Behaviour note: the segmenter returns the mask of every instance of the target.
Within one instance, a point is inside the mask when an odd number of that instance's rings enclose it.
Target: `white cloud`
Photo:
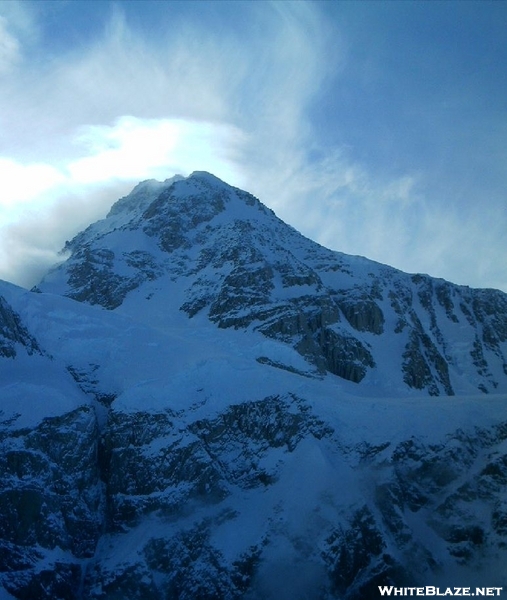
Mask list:
[[[65,181],[65,177],[58,169],[51,165],[40,163],[25,164],[6,158],[0,157],[0,205],[2,222],[15,218],[21,205],[32,203],[45,193],[53,189]]]
[[[236,180],[237,176],[231,160],[226,157],[226,150],[234,147],[235,141],[241,140],[241,132],[232,126],[175,119],[140,119],[125,116],[120,118],[111,126],[84,126],[76,141],[88,149],[89,155],[75,160],[69,164],[67,168],[72,180],[78,184],[106,182],[112,179],[138,180],[156,175],[166,176],[173,171],[187,174],[205,164],[210,166],[218,175],[228,180]]]

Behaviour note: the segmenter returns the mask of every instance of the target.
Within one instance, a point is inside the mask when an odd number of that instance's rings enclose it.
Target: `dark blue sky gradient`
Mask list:
[[[503,180],[505,141],[505,118],[507,111],[507,4],[498,2],[473,3],[467,2],[369,2],[347,3],[324,3],[323,9],[344,41],[347,53],[347,66],[328,83],[327,94],[315,101],[313,118],[320,136],[330,145],[345,143],[356,158],[374,165],[381,171],[388,170],[427,169],[438,172],[440,177],[453,178],[456,170],[471,182],[480,174],[482,187],[487,179],[492,188],[497,188]]]

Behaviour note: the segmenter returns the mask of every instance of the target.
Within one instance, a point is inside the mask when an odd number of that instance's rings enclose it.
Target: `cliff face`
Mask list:
[[[2,585],[14,598],[239,598],[302,597],[358,599],[377,596],[377,585],[425,585],[430,581],[452,586],[452,576],[471,585],[503,585],[505,549],[507,541],[506,464],[507,417],[504,396],[492,412],[504,414],[503,422],[473,427],[470,423],[480,409],[480,398],[464,400],[458,421],[469,421],[468,426],[452,430],[452,410],[442,411],[448,426],[429,438],[419,431],[430,425],[429,415],[440,410],[436,403],[424,415],[411,405],[412,420],[400,400],[384,415],[382,407],[361,406],[357,414],[346,415],[351,398],[337,398],[333,408],[328,398],[308,400],[292,394],[270,396],[213,410],[204,402],[185,411],[111,409],[101,429],[90,405],[46,420],[31,428],[16,429],[12,423],[3,423],[0,503],[1,527],[0,564]],[[382,423],[381,419],[403,419],[405,432],[393,432]],[[385,430],[368,440],[367,430],[380,425]],[[321,399],[327,407],[319,413],[315,406]]]
[[[91,226],[69,243],[70,258],[50,273],[32,293],[0,282],[0,585],[0,598],[41,599],[194,599],[345,598],[349,600],[378,597],[378,585],[436,585],[507,586],[504,567],[507,542],[507,295],[493,290],[474,290],[420,275],[408,275],[373,262],[332,252],[302,237],[249,194],[230,187],[206,173],[162,182],[145,182],[115,204],[107,218]]]
[[[21,322],[19,315],[13,309],[9,304],[4,297],[0,296],[0,357],[9,358],[15,358],[17,353],[17,345],[23,347],[23,350],[29,354],[37,353],[41,352],[36,341],[28,332]]]

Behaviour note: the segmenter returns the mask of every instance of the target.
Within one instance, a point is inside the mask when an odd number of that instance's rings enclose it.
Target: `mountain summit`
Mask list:
[[[0,281],[0,598],[40,600],[266,600],[273,599],[358,600],[379,598],[378,586],[507,586],[505,564],[507,541],[507,295],[495,290],[475,290],[423,275],[410,275],[366,259],[329,251],[291,228],[253,196],[206,173],[197,172],[188,177],[143,182],[113,206],[106,218],[91,225],[65,245],[68,258],[49,272],[32,292]]]
[[[410,275],[365,259],[332,252],[307,239],[279,219],[253,196],[226,184],[208,173],[196,172],[186,179],[177,176],[162,183],[149,180],[138,185],[129,196],[117,201],[106,218],[90,227],[67,244],[72,256],[44,279],[38,289],[132,315],[142,313],[147,324],[155,320],[159,326],[179,310],[191,318],[201,314],[220,327],[257,331],[268,337],[291,345],[306,360],[308,373],[317,376],[327,373],[393,395],[418,390],[433,395],[507,391],[507,295],[495,290],[476,290],[421,275]]]

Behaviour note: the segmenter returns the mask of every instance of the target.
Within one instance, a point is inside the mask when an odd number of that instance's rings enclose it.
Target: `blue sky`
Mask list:
[[[302,233],[338,251],[366,256],[409,272],[423,272],[469,286],[507,288],[507,2],[380,2],[240,2],[86,1],[34,2],[0,1],[0,277],[29,287],[55,259],[64,242],[90,222],[105,215],[112,203],[142,179],[206,170],[253,193]]]

